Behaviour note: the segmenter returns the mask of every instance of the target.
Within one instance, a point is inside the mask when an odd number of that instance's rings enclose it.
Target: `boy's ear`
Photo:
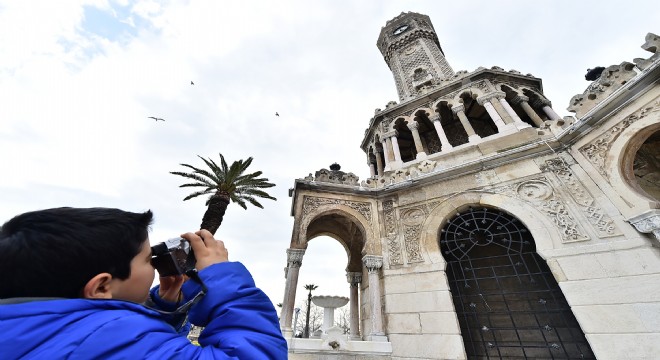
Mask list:
[[[112,299],[111,284],[113,278],[110,273],[100,273],[95,276],[87,282],[83,289],[82,297],[89,299]]]

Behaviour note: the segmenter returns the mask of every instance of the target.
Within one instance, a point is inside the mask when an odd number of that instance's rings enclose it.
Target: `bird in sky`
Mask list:
[[[280,116],[278,112],[277,113],[276,111],[275,116],[279,116],[278,117]]]
[[[153,120],[157,121],[165,121],[163,118],[159,118],[151,116],[147,118],[155,119]]]
[[[194,82],[192,81],[189,83],[192,85],[194,85]]]

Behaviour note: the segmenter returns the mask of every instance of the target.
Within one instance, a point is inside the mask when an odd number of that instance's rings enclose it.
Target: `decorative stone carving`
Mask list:
[[[288,249],[286,250],[287,256],[287,267],[290,268],[299,268],[302,264],[303,257],[305,252],[305,249]]]
[[[383,258],[382,256],[372,255],[365,255],[362,259],[364,264],[367,269],[369,273],[377,273],[380,268],[381,270],[383,263]]]
[[[638,74],[634,70],[635,65],[629,62],[624,62],[619,65],[614,65],[610,66],[603,71],[599,78],[590,84],[583,94],[576,95],[571,99],[569,107],[566,109],[570,112],[574,112],[579,119],[581,117],[616,90]]]
[[[584,233],[579,224],[570,214],[566,206],[558,195],[554,194],[552,187],[546,182],[541,180],[530,180],[521,183],[517,186],[516,191],[517,195],[522,199],[533,204],[548,215],[553,222],[558,226],[561,231],[562,242],[566,243],[589,240],[589,239]]]
[[[652,233],[655,237],[655,239],[660,241],[660,210],[654,209],[646,212],[640,215],[633,217],[627,221],[634,226],[639,232],[646,233]]]
[[[346,273],[347,281],[351,287],[357,287],[362,281],[362,273],[360,272],[348,272]]]
[[[436,161],[426,159],[421,162],[417,167],[420,173],[425,174],[432,172],[435,168],[437,163]]]
[[[392,178],[395,184],[396,183],[397,183],[407,180],[410,173],[407,171],[403,169],[398,169],[392,174]]]
[[[640,47],[645,50],[654,53],[651,57],[647,59],[639,58],[635,58],[633,61],[639,69],[644,70],[660,57],[660,37],[657,35],[652,33],[648,33],[645,38],[646,42]]]
[[[612,219],[598,207],[595,200],[585,187],[575,176],[562,158],[554,158],[546,161],[544,166],[542,166],[542,170],[548,170],[552,172],[562,184],[564,189],[569,193],[575,203],[580,206],[586,215],[590,225],[598,233],[599,237],[606,237],[620,234]]]
[[[422,209],[418,208],[410,208],[412,209],[407,209],[402,212],[401,216],[401,220],[404,225],[411,226],[415,226],[419,225],[423,223],[426,215]]]
[[[491,88],[489,86],[487,82],[482,80],[483,81],[480,81],[471,85],[471,86],[476,88],[480,90],[485,94],[487,94],[491,92]]]
[[[349,207],[355,210],[363,216],[368,222],[370,224],[372,223],[371,204],[367,202],[362,202],[352,201],[337,199],[323,198],[317,197],[305,196],[303,202],[303,217],[308,215],[319,207],[323,205],[344,205]]]
[[[599,173],[607,179],[609,178],[606,168],[606,163],[607,155],[612,144],[618,137],[621,133],[633,123],[653,113],[660,111],[660,99],[648,104],[638,111],[628,116],[605,132],[586,145],[582,146],[579,150],[596,168]]]
[[[421,247],[419,243],[419,239],[422,225],[420,224],[416,225],[410,226],[404,226],[404,239],[406,254],[407,261],[410,263],[415,262],[422,262],[423,258],[421,252]]]
[[[383,202],[384,223],[387,242],[387,246],[389,257],[389,265],[401,265],[403,262],[400,243],[397,236],[395,216],[395,211],[393,207],[393,200],[387,200]]]
[[[312,181],[339,184],[357,186],[359,179],[357,176],[352,173],[346,173],[342,171],[337,170],[333,170],[321,169],[315,173],[315,175],[312,180],[311,174],[304,180]]]

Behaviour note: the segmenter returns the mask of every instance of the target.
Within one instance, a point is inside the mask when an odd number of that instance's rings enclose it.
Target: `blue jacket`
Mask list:
[[[208,294],[189,311],[189,319],[193,324],[205,327],[198,340],[201,346],[193,345],[171,325],[167,323],[159,313],[140,304],[117,300],[59,299],[26,302],[15,304],[0,305],[0,328],[4,329],[0,340],[0,358],[7,359],[223,359],[287,359],[287,345],[280,331],[276,311],[267,296],[256,287],[250,274],[242,264],[235,262],[226,262],[213,265],[198,273],[208,288]],[[186,298],[190,298],[200,290],[199,284],[189,281],[184,286],[183,291]]]

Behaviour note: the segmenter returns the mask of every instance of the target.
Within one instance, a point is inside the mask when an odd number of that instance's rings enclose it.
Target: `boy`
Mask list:
[[[181,235],[190,243],[197,260],[196,270],[209,291],[189,310],[189,321],[205,328],[199,339],[200,346],[193,345],[169,323],[166,315],[142,305],[147,300],[164,310],[173,311],[182,290],[185,302],[201,291],[201,285],[189,279],[182,287],[182,276],[162,278],[160,287],[148,292],[154,278],[148,232],[152,219],[152,212],[136,213],[104,208],[55,208],[18,215],[4,224],[0,231],[0,321],[3,331],[0,341],[0,358],[5,359],[231,359],[287,359],[287,345],[280,332],[276,312],[267,296],[255,286],[250,274],[239,262],[229,262],[224,243],[205,230]]]

